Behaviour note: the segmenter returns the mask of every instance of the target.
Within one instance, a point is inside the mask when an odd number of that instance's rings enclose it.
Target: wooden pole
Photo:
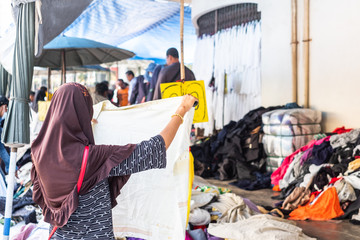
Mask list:
[[[309,6],[310,0],[304,0],[304,24],[303,45],[304,65],[304,76],[305,90],[304,94],[305,94],[304,106],[305,108],[309,108],[309,58],[309,46],[310,42],[309,33],[310,32],[309,25],[310,21],[309,20]]]
[[[62,50],[61,54],[62,58],[62,84],[66,83],[66,65],[65,54],[65,50]]]
[[[181,78],[182,81],[185,81],[185,74],[184,57],[184,43],[183,39],[184,25],[184,0],[181,0],[180,17],[180,39],[181,57],[181,64],[180,68]]]
[[[48,93],[50,92],[51,84],[51,69],[52,68],[48,67],[48,79],[47,83]]]
[[[292,101],[296,103],[298,102],[298,94],[297,96],[298,88],[298,38],[297,23],[298,25],[297,18],[297,0],[292,0],[291,4],[292,20],[292,35],[291,39],[292,53]]]

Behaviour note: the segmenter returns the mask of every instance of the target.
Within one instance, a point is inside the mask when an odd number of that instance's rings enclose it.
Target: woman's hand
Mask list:
[[[160,134],[163,137],[165,144],[167,150],[173,140],[179,127],[182,123],[184,115],[194,106],[195,101],[198,101],[198,99],[190,95],[184,95],[181,103],[177,110],[176,109],[175,115],[172,116],[171,119],[167,125],[162,131]],[[177,114],[181,116],[176,116]]]
[[[195,102],[199,100],[198,99],[189,94],[184,96],[183,97],[182,101],[175,113],[180,114],[183,118],[185,114],[185,113],[189,111],[194,105]]]

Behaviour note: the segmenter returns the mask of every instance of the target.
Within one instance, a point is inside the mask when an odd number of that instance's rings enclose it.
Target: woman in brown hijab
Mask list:
[[[196,100],[194,97],[188,95],[184,97],[182,102],[168,124],[160,134],[148,140],[136,145],[129,144],[125,146],[95,145],[91,124],[93,112],[92,105],[92,100],[86,88],[80,84],[69,83],[60,87],[55,93],[41,131],[31,147],[34,166],[30,174],[34,185],[33,192],[33,199],[42,208],[45,221],[51,223],[51,228],[55,226],[59,227],[51,239],[114,239],[112,224],[111,208],[116,205],[116,197],[120,194],[120,190],[129,178],[130,174],[155,168],[166,168],[166,150],[172,142],[186,112],[190,110]],[[83,182],[79,194],[77,190],[77,182],[79,177],[85,146],[89,146],[89,153]]]

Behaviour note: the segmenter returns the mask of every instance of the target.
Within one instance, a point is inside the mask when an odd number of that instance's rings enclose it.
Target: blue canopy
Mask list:
[[[171,47],[175,47],[180,51],[180,4],[175,2],[169,2],[149,0],[94,0],[74,22],[64,30],[63,34],[69,37],[77,37],[90,39],[112,45],[132,51],[136,54],[136,59],[150,59],[156,62],[164,62],[166,50]],[[191,63],[193,58],[196,40],[196,33],[191,21],[191,7],[185,7],[184,20],[184,37],[185,63]]]

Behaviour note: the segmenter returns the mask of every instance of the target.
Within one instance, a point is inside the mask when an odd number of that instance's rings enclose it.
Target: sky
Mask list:
[[[11,1],[9,0],[0,0],[0,37],[5,32],[13,21],[11,6]]]

